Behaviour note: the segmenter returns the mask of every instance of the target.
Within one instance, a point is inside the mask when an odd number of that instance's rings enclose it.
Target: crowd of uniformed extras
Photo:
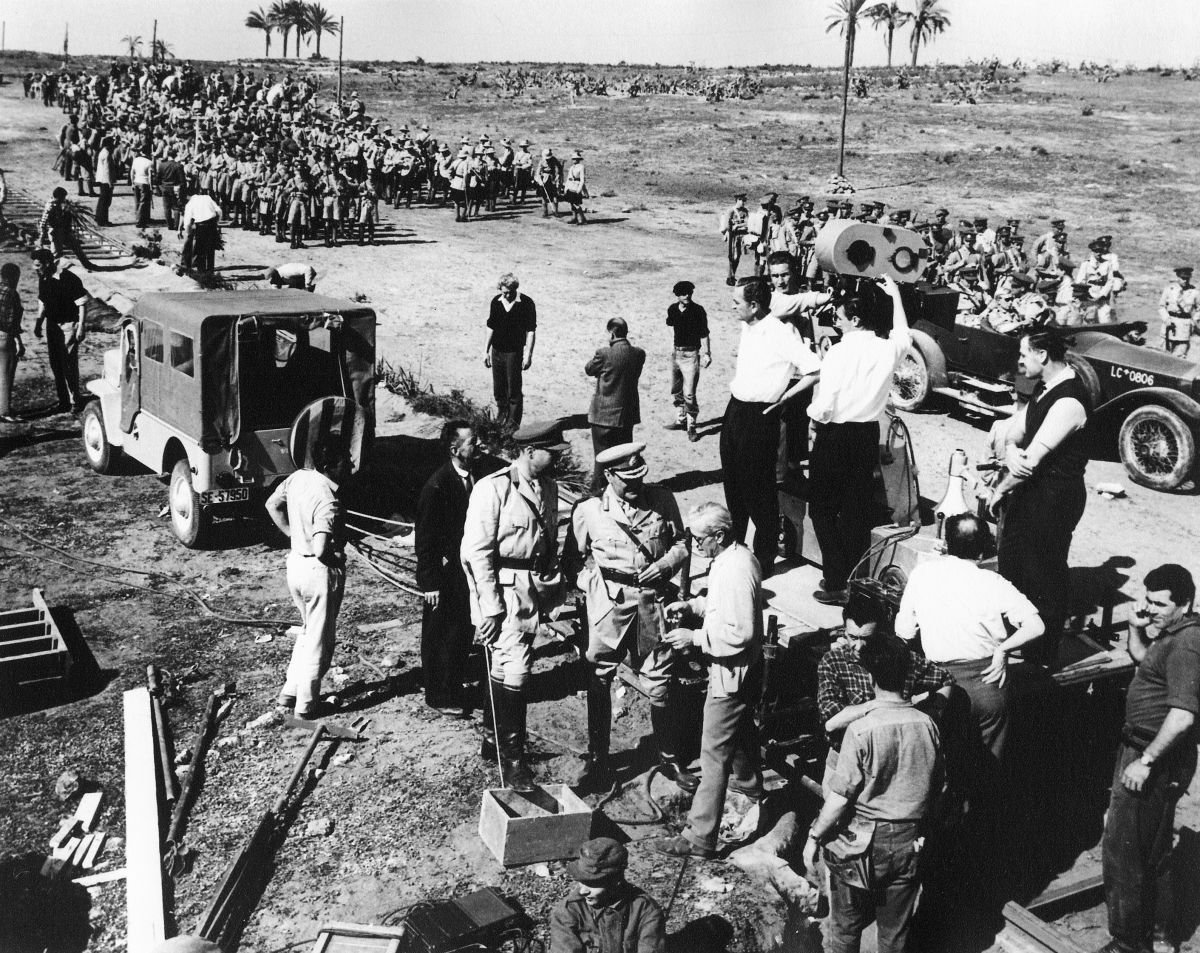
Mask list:
[[[538,309],[512,274],[502,276],[488,307],[483,362],[491,371],[498,413],[513,429],[516,457],[498,469],[486,468],[477,433],[467,420],[448,421],[440,438],[447,458],[421,490],[415,526],[417,581],[424,599],[421,646],[426,704],[447,719],[482,712],[481,758],[497,764],[504,787],[529,793],[537,783],[526,756],[534,640],[541,624],[571,614],[576,592],[586,635],[588,750],[574,785],[584,794],[611,788],[611,687],[620,662],[632,666],[648,699],[659,772],[693,797],[683,832],[642,842],[669,857],[715,859],[727,790],[760,802],[764,795],[757,714],[763,679],[763,585],[779,558],[779,487],[790,485],[805,498],[824,561],[817,601],[843,607],[844,631],[819,664],[817,708],[829,741],[822,807],[803,850],[809,871],[825,866],[831,909],[825,944],[834,953],[855,953],[865,926],[877,922],[880,951],[909,951],[919,888],[930,861],[947,863],[946,827],[975,840],[978,877],[1021,769],[1007,751],[1009,655],[1052,666],[1069,613],[1069,545],[1085,506],[1087,395],[1068,363],[1061,327],[1112,321],[1124,280],[1108,240],[1091,242],[1089,258],[1073,266],[1062,221],[1026,248],[1016,220],[992,230],[983,218],[951,227],[942,208],[926,224],[894,210],[887,221],[919,230],[930,244],[927,278],[956,286],[967,304],[962,316],[1021,336],[1019,372],[1038,384],[1030,401],[989,437],[1002,468],[985,501],[999,528],[998,573],[979,567],[992,542],[988,521],[957,515],[944,526],[946,552],[915,568],[894,617],[851,585],[869,543],[880,433],[896,368],[912,339],[896,282],[845,282],[819,273],[811,247],[824,222],[855,213],[844,200],[818,210],[805,198],[784,216],[771,194],[750,214],[741,195],[721,223],[729,254],[730,322],[738,327],[737,358],[717,448],[725,501],[704,501],[684,515],[670,490],[651,481],[652,450],[635,438],[645,357],[622,317],[606,322],[607,340],[583,368],[597,382],[589,413],[595,467],[590,491],[570,511],[560,552],[558,460],[567,447],[561,421],[523,421],[523,376],[533,365]],[[386,154],[436,154],[424,128],[408,141],[357,114],[323,120],[305,83],[188,75],[179,68],[114,68],[109,76],[58,76],[57,94],[73,117],[64,129],[64,165],[83,188],[96,181],[90,148],[155,161],[166,205],[172,162],[184,168],[178,189],[199,189],[231,222],[278,229],[272,195],[307,195],[312,182],[326,181],[337,206],[347,180],[357,193],[407,202],[419,190],[384,172]],[[1149,572],[1130,619],[1129,653],[1135,663],[1102,847],[1113,952],[1146,953],[1154,939],[1157,876],[1169,852],[1175,805],[1194,774],[1200,689],[1200,619],[1193,612],[1195,585],[1186,568],[1168,563]],[[278,702],[302,717],[318,717],[346,578],[340,488],[350,473],[345,447],[332,440],[272,493],[267,510],[290,539],[287,582],[304,621]],[[664,948],[659,904],[624,879],[627,848],[602,837],[586,843],[569,870],[579,885],[551,917],[551,951],[652,952]],[[678,415],[668,429],[700,441],[698,383],[713,354],[708,314],[685,279],[674,284],[664,323],[672,337],[669,391]],[[1183,269],[1162,300],[1168,316],[1195,316],[1196,296]],[[841,338],[822,355],[815,337],[819,309],[831,309]],[[696,682],[707,686],[699,727],[682,700]],[[284,218],[296,242],[317,207]],[[486,665],[471,690],[473,644],[483,644]],[[706,565],[707,592],[694,596],[689,579]],[[741,255],[754,255],[754,275],[738,277]],[[870,202],[859,216],[878,222],[884,207]],[[62,320],[79,320],[67,293]],[[469,198],[457,197],[460,216],[474,213]]]
[[[856,202],[842,196],[819,201],[802,195],[785,211],[777,193],[766,193],[754,208],[748,208],[746,194],[735,195],[735,204],[721,216],[721,234],[726,243],[729,267],[728,282],[732,284],[744,258],[758,275],[765,273],[766,259],[772,252],[785,251],[794,256],[805,281],[818,286],[823,278],[813,249],[818,235],[828,223],[848,219],[910,228],[922,237],[928,250],[921,277],[934,285],[958,291],[958,322],[969,327],[985,326],[1012,335],[1035,326],[1077,328],[1118,322],[1119,297],[1127,285],[1110,235],[1100,235],[1088,242],[1086,254],[1072,248],[1066,220],[1055,217],[1043,233],[1026,235],[1018,218],[991,221],[985,215],[959,219],[955,224],[948,208],[939,207],[928,217],[915,215],[912,209],[888,209],[883,201]],[[1179,265],[1160,295],[1159,314],[1163,321],[1163,349],[1188,358],[1193,337],[1200,337],[1200,296],[1192,284],[1193,266]]]

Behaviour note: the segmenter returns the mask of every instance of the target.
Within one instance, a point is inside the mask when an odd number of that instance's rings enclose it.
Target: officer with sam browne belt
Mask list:
[[[512,465],[477,481],[469,499],[460,554],[468,585],[471,619],[480,641],[489,648],[489,697],[484,710],[484,736],[480,754],[486,760],[500,759],[503,783],[516,791],[532,791],[534,782],[524,756],[526,728],[525,686],[532,669],[532,645],[541,617],[554,608],[562,587],[557,572],[558,487],[554,478],[555,454],[568,448],[562,437],[561,422],[530,422],[513,434],[520,451]]]
[[[609,483],[602,495],[584,499],[574,508],[563,559],[565,573],[576,576],[584,593],[589,634],[586,658],[591,667],[588,689],[588,753],[577,787],[588,792],[604,790],[612,783],[608,763],[611,729],[611,684],[619,663],[628,655],[650,699],[652,725],[665,775],[686,790],[695,790],[699,781],[678,763],[676,746],[681,727],[679,714],[669,697],[669,684],[678,656],[664,640],[664,603],[677,598],[677,589],[671,582],[688,558],[685,528],[673,494],[661,486],[646,484],[645,443],[628,443],[602,451],[595,459]]]

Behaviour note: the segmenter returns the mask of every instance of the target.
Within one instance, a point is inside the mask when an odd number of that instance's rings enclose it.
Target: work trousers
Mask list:
[[[991,658],[978,660],[940,663],[954,677],[955,683],[968,695],[972,725],[978,731],[978,741],[998,765],[1002,763],[1008,728],[1008,691],[994,683],[984,683],[980,675],[991,663]]]
[[[0,331],[0,416],[8,416],[11,412],[11,400],[13,383],[17,366],[16,341],[16,336]]]
[[[502,421],[507,421],[514,429],[519,428],[523,414],[523,351],[500,351],[493,348],[491,354],[494,396],[498,410],[498,415]]]
[[[835,860],[825,853],[830,876],[830,914],[826,947],[828,953],[859,953],[862,933],[874,921],[877,926],[877,950],[881,953],[905,953],[909,948],[909,932],[920,889],[917,825],[911,822],[901,823],[877,822],[870,852],[873,871],[870,890],[848,883],[844,866],[854,862]]]
[[[320,697],[322,679],[329,669],[335,645],[336,623],[345,587],[345,570],[330,568],[315,557],[289,553],[286,564],[288,589],[301,616],[301,632],[296,638],[286,676],[283,694],[295,698],[295,712],[302,714],[311,714]]]
[[[873,518],[874,475],[879,459],[880,430],[877,422],[818,425],[811,453],[809,481],[809,511],[822,556],[825,589],[832,591],[845,589],[851,571],[868,549]]]
[[[1035,478],[1014,490],[999,519],[998,566],[1000,574],[1013,583],[1036,607],[1045,625],[1045,635],[1026,649],[1027,656],[1053,661],[1070,606],[1069,552],[1074,530],[1083,514],[1086,502],[1086,488],[1082,477],[1071,479]]]
[[[1173,825],[1176,803],[1188,787],[1195,769],[1195,747],[1182,756],[1166,757],[1154,765],[1141,792],[1135,793],[1128,790],[1121,781],[1123,770],[1142,755],[1137,748],[1123,742],[1118,750],[1102,844],[1103,873],[1111,936],[1129,953],[1137,953],[1151,948],[1154,933],[1158,878],[1166,869],[1173,838]]]
[[[685,415],[694,421],[698,416],[697,385],[700,372],[700,349],[675,347],[670,357],[671,377],[671,392],[674,405],[681,420]]]
[[[96,183],[99,191],[95,212],[95,221],[98,227],[111,227],[110,212],[113,194],[113,188],[110,183]]]
[[[780,432],[781,411],[777,409],[765,415],[766,403],[746,402],[731,396],[724,415],[720,440],[719,455],[723,473],[726,504],[732,516],[734,539],[745,542],[749,521],[754,523],[753,551],[765,575],[771,570],[777,553],[779,508],[775,474]]]
[[[45,324],[46,338],[50,367],[54,377],[59,404],[78,408],[83,402],[79,376],[77,325],[75,321],[60,322],[50,319]]]
[[[425,699],[431,707],[445,707],[462,704],[463,685],[474,636],[474,628],[471,623],[468,591],[465,577],[459,572],[440,589],[438,606],[424,605],[421,635],[421,652]]]
[[[593,424],[591,427],[594,458],[601,454],[605,450],[632,442],[633,436],[633,426],[610,427]],[[595,495],[601,494],[607,485],[604,469],[597,461],[594,465],[590,491]]]
[[[135,205],[137,227],[144,228],[150,224],[152,213],[152,186],[135,184],[133,190]]]
[[[219,232],[219,221],[215,218],[196,223],[191,236],[190,256],[185,256],[185,266],[200,272],[212,272],[215,267],[215,255]]]
[[[711,850],[716,849],[720,824],[725,802],[727,785],[756,800],[762,797],[762,783],[758,729],[754,719],[754,708],[759,698],[760,672],[749,675],[736,695],[714,696],[711,685],[703,709],[700,758],[701,782],[694,796],[683,836],[694,845]]]
[[[808,410],[814,391],[810,388],[788,401],[782,409],[781,436],[776,466],[776,478],[778,483],[782,485],[792,476],[798,474],[809,454],[809,431],[810,421]]]
[[[162,200],[164,215],[167,227],[172,230],[178,229],[182,203],[176,186],[162,186]]]

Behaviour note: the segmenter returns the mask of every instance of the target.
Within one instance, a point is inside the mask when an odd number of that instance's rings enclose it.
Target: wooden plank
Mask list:
[[[153,730],[150,694],[144,686],[124,692],[125,789],[127,892],[127,953],[149,953],[166,938],[164,885],[161,858],[160,808],[156,772],[156,745]]]
[[[104,883],[126,878],[126,868],[121,868],[113,870],[107,871],[75,878],[73,882],[85,887],[89,887]]]
[[[1003,907],[1003,917],[1011,924],[1053,953],[1085,953],[1082,949],[1070,938],[1020,905],[1010,901]]]
[[[84,836],[70,858],[71,865],[78,868],[82,868],[84,859],[90,849],[96,835],[88,833]]]
[[[99,791],[85,793],[81,798],[74,817],[82,826],[84,831],[89,832],[94,829],[103,794]]]
[[[1071,876],[1049,887],[1025,906],[1026,910],[1033,911],[1103,888],[1103,874],[1093,872],[1073,872]]]
[[[104,832],[94,832],[92,842],[80,866],[84,869],[89,869],[93,867],[98,856],[106,840],[107,834]]]
[[[58,831],[52,837],[49,842],[49,846],[53,849],[61,847],[66,841],[76,830],[79,826],[79,819],[73,816],[62,822]]]
[[[51,855],[52,859],[65,862],[69,861],[82,840],[82,837],[72,836],[52,851]]]
[[[45,637],[50,635],[50,626],[45,620],[34,620],[0,625],[0,642],[6,642]],[[7,621],[0,618],[1,623]]]
[[[40,609],[32,609],[7,610],[0,613],[0,630],[12,626],[31,623],[45,623]]]

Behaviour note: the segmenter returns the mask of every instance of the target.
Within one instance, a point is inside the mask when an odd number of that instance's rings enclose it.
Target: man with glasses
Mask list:
[[[676,655],[665,641],[664,602],[679,591],[670,582],[689,556],[682,519],[672,492],[658,485],[646,484],[645,443],[627,443],[601,452],[596,459],[609,484],[602,495],[584,499],[574,508],[562,562],[568,577],[575,574],[584,593],[588,624],[587,659],[591,666],[588,688],[588,753],[577,787],[586,794],[605,790],[612,782],[608,764],[611,728],[611,684],[619,664],[627,655],[649,698],[651,721],[664,775],[689,792],[700,783],[678,762],[680,715],[668,692]]]

